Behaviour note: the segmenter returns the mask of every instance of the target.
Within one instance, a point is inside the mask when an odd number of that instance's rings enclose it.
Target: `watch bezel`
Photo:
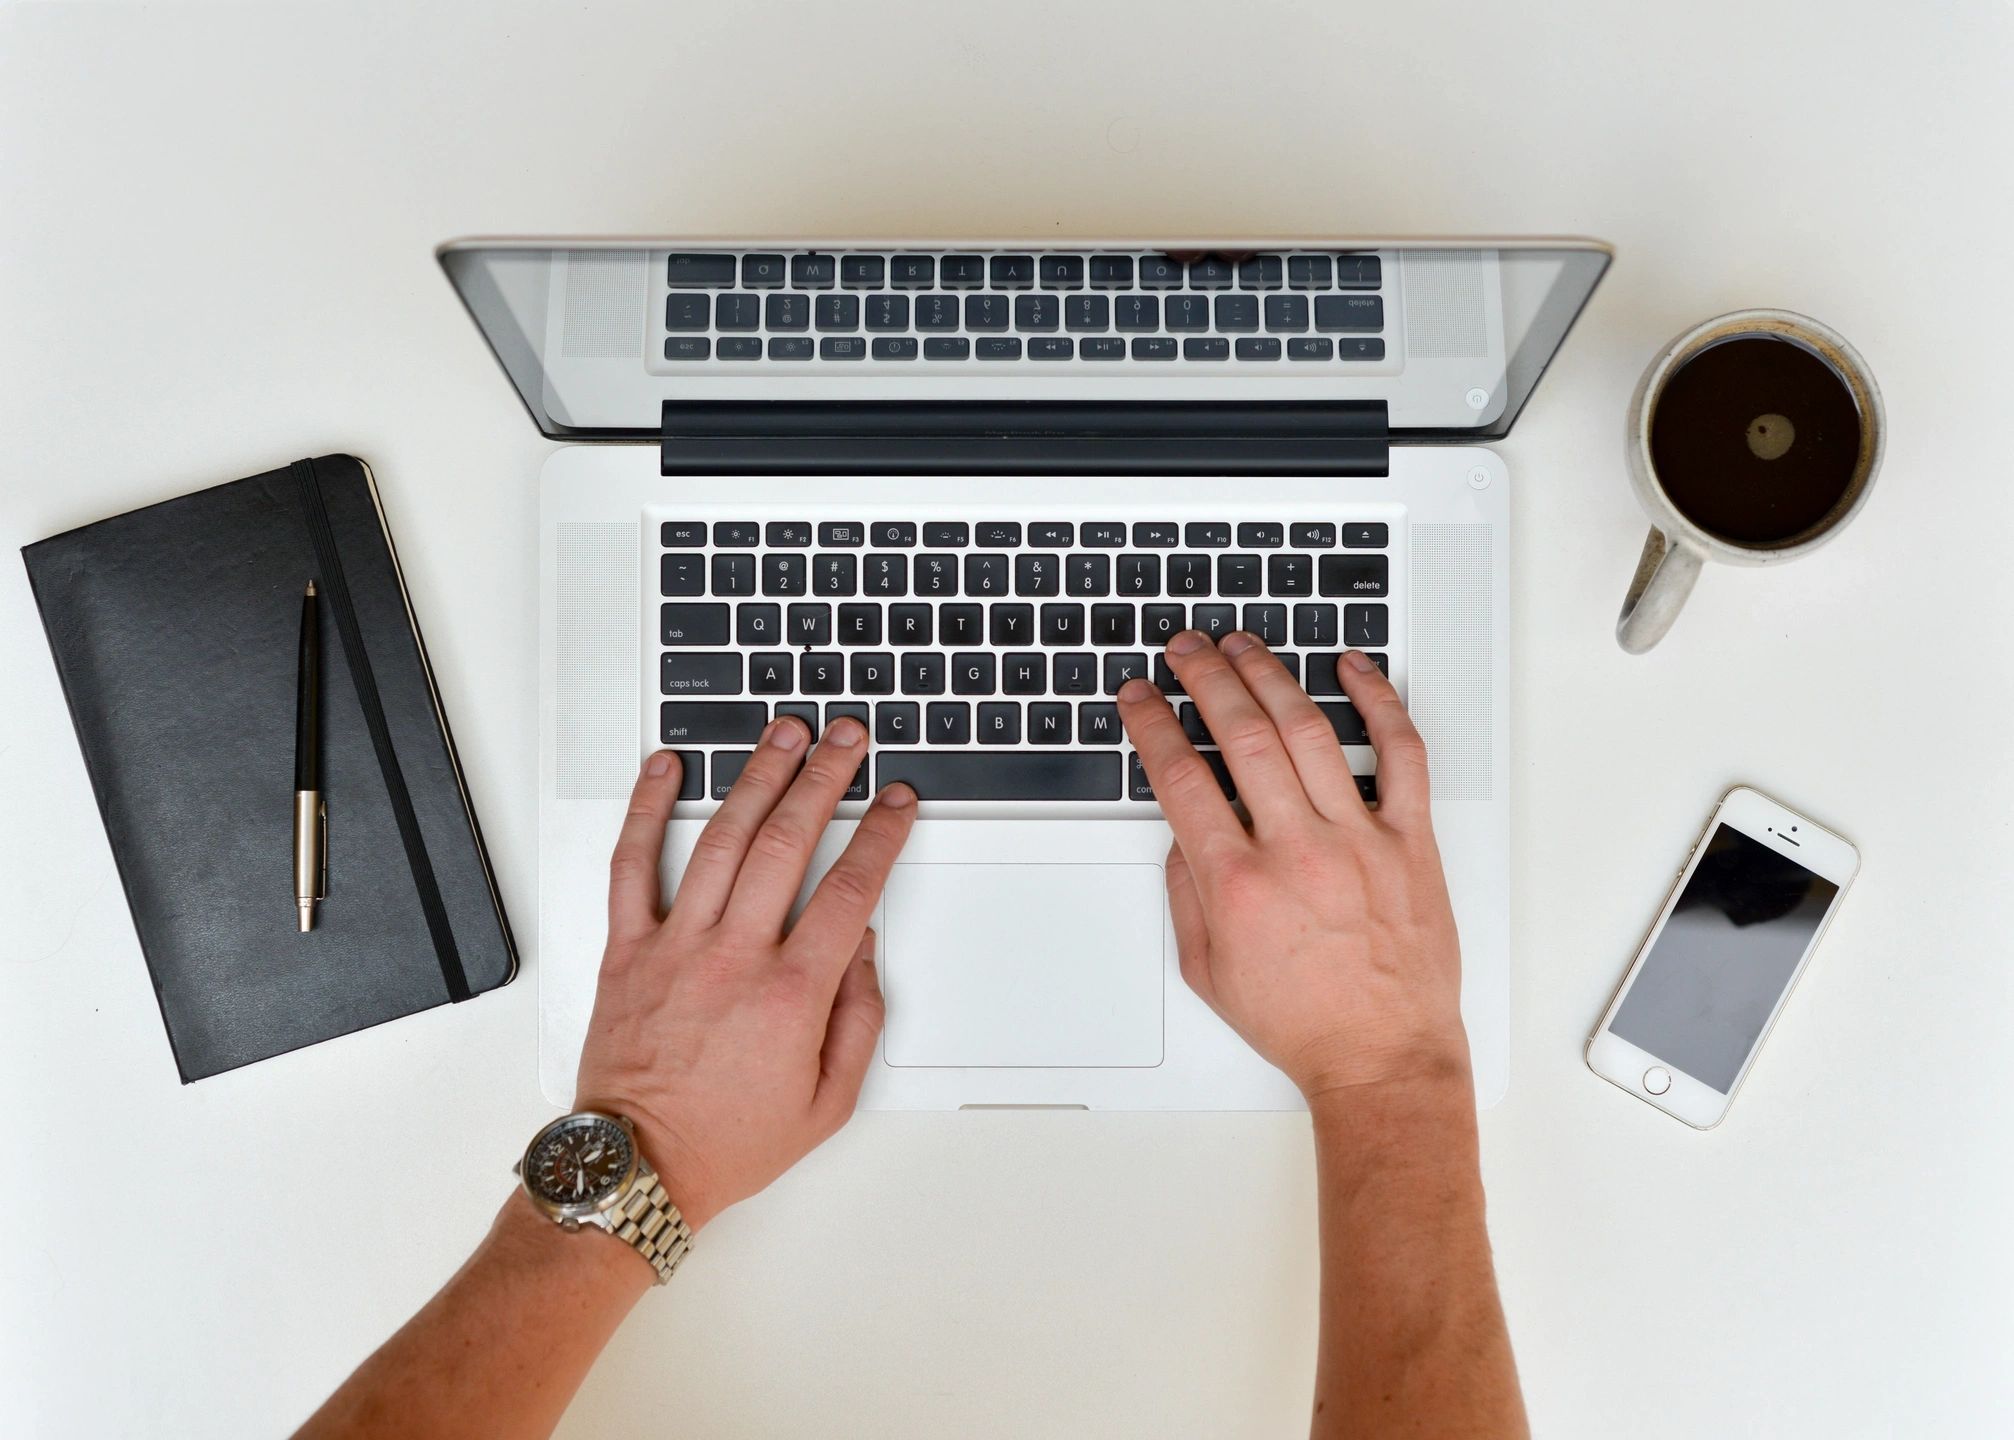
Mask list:
[[[519,1180],[526,1194],[540,1210],[562,1223],[592,1222],[616,1207],[630,1191],[643,1165],[633,1128],[623,1117],[592,1111],[576,1111],[560,1117],[543,1127],[532,1137],[518,1163]],[[620,1180],[597,1200],[574,1203],[554,1201],[539,1193],[532,1184],[531,1156],[539,1145],[553,1132],[584,1120],[606,1123],[621,1131],[629,1148],[629,1162]]]

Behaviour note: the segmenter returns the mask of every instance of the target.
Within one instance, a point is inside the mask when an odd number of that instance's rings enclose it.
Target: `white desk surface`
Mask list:
[[[303,455],[347,448],[375,464],[520,935],[535,937],[534,473],[545,450],[434,266],[431,246],[465,232],[1587,233],[1616,243],[1619,261],[1504,450],[1515,475],[1515,1032],[1510,1097],[1482,1121],[1495,1250],[1528,1400],[1542,1436],[1970,1436],[2014,1431],[2014,1006],[2014,753],[2009,460],[2014,12],[2001,3],[1572,5],[1543,23],[1526,7],[1452,3],[905,6],[644,5],[626,11],[0,6],[0,548]],[[454,1269],[507,1191],[512,1154],[548,1111],[535,1082],[538,955],[509,990],[184,1088],[177,1080],[21,568],[0,566],[0,1089],[16,1118],[0,1155],[0,1429],[10,1434],[248,1436],[287,1430]],[[670,1292],[650,1296],[588,1381],[562,1433],[863,1437],[1260,1437],[1304,1429],[1315,1329],[1314,1199],[1305,1119],[1271,1115],[867,1115],[767,1194],[718,1222]],[[1610,629],[1645,526],[1624,483],[1620,440],[1630,387],[1657,345],[1699,317],[1758,303],[1815,313],[1859,346],[1885,386],[1892,436],[1877,497],[1838,544],[1781,572],[1709,572],[1672,637],[1646,659],[1621,654]],[[1728,1123],[1697,1135],[1588,1075],[1580,1046],[1712,799],[1737,779],[1772,790],[1860,843],[1863,875]]]

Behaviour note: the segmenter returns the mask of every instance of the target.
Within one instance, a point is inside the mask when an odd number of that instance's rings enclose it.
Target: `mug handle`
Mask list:
[[[1648,651],[1664,637],[1692,590],[1702,568],[1699,553],[1654,528],[1649,533],[1615,628],[1617,641],[1626,652],[1637,655]]]

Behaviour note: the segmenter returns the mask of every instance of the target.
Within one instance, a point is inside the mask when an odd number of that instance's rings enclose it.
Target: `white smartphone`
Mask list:
[[[1729,789],[1710,817],[1652,927],[1586,1047],[1586,1063],[1593,1072],[1695,1128],[1711,1128],[1723,1118],[1859,867],[1858,852],[1849,842],[1748,787]]]

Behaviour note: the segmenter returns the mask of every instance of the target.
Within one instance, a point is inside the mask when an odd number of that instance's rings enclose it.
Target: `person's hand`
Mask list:
[[[868,751],[865,728],[852,719],[835,720],[806,760],[809,731],[795,718],[781,718],[766,728],[746,768],[699,838],[667,915],[660,906],[659,870],[665,831],[680,784],[680,764],[670,751],[651,755],[638,782],[611,861],[609,937],[577,1085],[577,1104],[634,1120],[642,1152],[694,1230],[725,1207],[758,1192],[841,1126],[852,1112],[881,1027],[883,1011],[868,920],[916,815],[914,792],[895,784],[880,794],[792,927],[785,928],[815,847]]]
[[[1198,995],[1311,1099],[1360,1086],[1430,1077],[1467,1077],[1468,1058],[1459,1005],[1460,980],[1457,936],[1429,816],[1426,750],[1394,690],[1367,655],[1348,651],[1337,666],[1342,686],[1361,715],[1378,755],[1378,811],[1364,805],[1333,729],[1297,681],[1256,637],[1238,631],[1217,645],[1191,630],[1169,641],[1168,662],[1221,750],[1251,823],[1243,823],[1156,686],[1136,677],[1117,695],[1122,718],[1176,839],[1167,863],[1167,885],[1183,975]]]

